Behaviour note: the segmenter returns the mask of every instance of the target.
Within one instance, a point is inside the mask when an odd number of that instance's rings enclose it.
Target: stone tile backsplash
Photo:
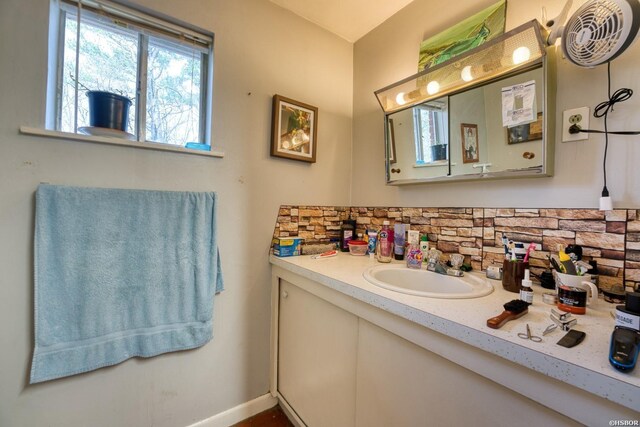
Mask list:
[[[629,290],[640,285],[640,210],[620,209],[606,212],[588,209],[427,208],[319,206],[281,206],[279,212],[273,237],[298,236],[304,238],[306,243],[326,242],[339,239],[341,222],[350,216],[356,220],[357,226],[356,233],[364,233],[367,228],[379,229],[384,221],[405,223],[429,237],[429,241],[445,254],[461,253],[475,270],[484,270],[491,265],[502,265],[504,254],[501,238],[503,231],[511,240],[538,243],[542,249],[533,253],[530,262],[532,272],[537,275],[548,267],[548,255],[557,251],[558,245],[578,244],[582,246],[585,260],[597,260],[600,275],[599,283],[600,289],[609,289],[614,286],[626,286]]]

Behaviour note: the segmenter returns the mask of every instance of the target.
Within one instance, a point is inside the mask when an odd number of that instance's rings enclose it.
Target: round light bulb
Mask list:
[[[399,105],[403,105],[406,104],[405,93],[403,92],[399,92],[401,93],[398,93],[395,99],[397,104]]]
[[[430,95],[432,95],[440,91],[440,86],[438,82],[436,81],[432,81],[427,84],[427,93]]]
[[[470,65],[463,67],[463,69],[461,71],[461,77],[465,82],[469,82],[473,80],[473,76],[471,70],[471,66]]]
[[[519,47],[513,51],[512,57],[514,65],[517,65],[527,61],[530,57],[531,56],[530,51],[527,47]]]

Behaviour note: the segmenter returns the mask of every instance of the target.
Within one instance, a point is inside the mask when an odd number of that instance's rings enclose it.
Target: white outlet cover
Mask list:
[[[569,129],[572,124],[569,122],[569,118],[574,115],[579,114],[583,117],[579,124],[581,128],[589,129],[589,125],[590,111],[589,107],[581,107],[579,108],[571,109],[563,111],[562,124],[562,142],[570,142],[584,140],[589,140],[589,133],[582,133],[570,134]]]

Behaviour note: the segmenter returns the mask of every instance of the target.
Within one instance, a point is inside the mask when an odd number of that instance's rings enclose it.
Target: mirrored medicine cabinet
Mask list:
[[[394,185],[479,179],[552,176],[553,171],[553,157],[555,110],[555,48],[545,46],[542,27],[534,20],[463,54],[375,92],[385,114],[384,118],[387,184]]]

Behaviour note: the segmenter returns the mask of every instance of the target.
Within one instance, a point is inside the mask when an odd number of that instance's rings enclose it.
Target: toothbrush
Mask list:
[[[509,248],[508,246],[509,242],[507,238],[505,233],[503,231],[502,236],[502,241],[504,248],[505,255],[505,259],[509,259]]]
[[[536,249],[536,244],[532,242],[533,243],[530,243],[526,251],[526,253],[523,261],[526,262],[528,262],[530,255],[530,253],[535,251]]]

